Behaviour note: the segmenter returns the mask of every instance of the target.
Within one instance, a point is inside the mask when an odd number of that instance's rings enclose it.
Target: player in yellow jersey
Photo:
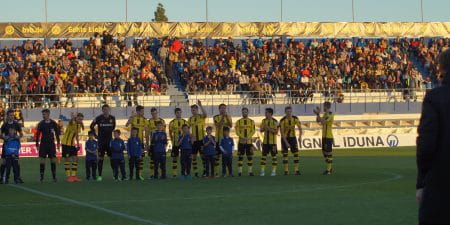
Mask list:
[[[156,108],[151,108],[151,117],[148,122],[149,128],[149,135],[151,138],[153,134],[157,129],[156,125],[159,121],[161,123],[163,128],[162,128],[165,133],[166,129],[166,124],[164,120],[158,116],[158,112]],[[153,149],[153,143],[150,143],[148,154],[148,155],[150,159],[150,179],[153,179],[154,175],[153,176],[154,168]]]
[[[292,107],[288,105],[285,109],[285,116],[281,119],[279,124],[280,128],[283,159],[284,175],[288,175],[289,171],[289,161],[288,154],[290,149],[293,155],[294,167],[295,175],[300,175],[299,168],[299,151],[297,139],[296,134],[296,126],[299,130],[299,140],[301,140],[302,131],[301,124],[298,117],[292,115]]]
[[[252,169],[253,164],[252,159],[253,161],[253,151],[252,138],[255,133],[255,123],[252,119],[248,118],[248,109],[243,107],[242,112],[242,118],[238,120],[235,125],[235,129],[236,133],[239,138],[238,145],[238,176],[242,176],[243,158],[245,154],[247,156],[247,160],[248,170],[249,176],[254,176]]]
[[[332,166],[333,160],[332,154],[333,140],[333,134],[332,130],[334,119],[334,115],[331,111],[331,103],[329,102],[325,102],[323,106],[324,108],[324,113],[322,117],[320,115],[320,108],[318,107],[313,111],[316,115],[316,121],[322,125],[322,152],[325,159],[326,165],[326,169],[324,173],[322,174],[327,175],[328,175],[332,174],[333,170]]]
[[[180,108],[176,108],[175,111],[175,119],[171,120],[169,124],[169,135],[172,142],[172,151],[171,149],[172,164],[173,178],[176,178],[177,174],[178,159],[179,157],[180,149],[178,144],[178,140],[180,136],[182,133],[182,129],[183,125],[189,125],[188,121],[182,118],[182,111]]]
[[[191,108],[192,116],[190,117],[188,121],[191,128],[191,134],[193,143],[192,148],[192,164],[194,173],[196,177],[198,177],[197,156],[200,153],[204,170],[205,170],[204,160],[202,152],[203,140],[203,139],[205,135],[205,124],[207,116],[207,114],[205,110],[202,105],[201,101],[199,100],[197,105],[192,105]],[[199,108],[201,109],[202,113],[203,114],[199,114]]]
[[[62,148],[62,155],[64,158],[65,174],[67,178],[66,178],[68,182],[77,182],[81,180],[76,176],[77,174],[78,159],[77,154],[79,150],[80,145],[79,140],[79,133],[83,128],[83,118],[84,118],[83,114],[79,113],[78,114],[72,113],[71,115],[71,119],[68,124],[61,140]]]
[[[220,159],[221,154],[222,152],[220,149],[220,144],[219,139],[220,141],[223,137],[223,128],[225,127],[232,128],[232,120],[231,116],[227,115],[227,106],[224,104],[220,104],[219,107],[219,114],[214,116],[213,118],[215,127],[216,137],[217,143],[216,148],[217,156],[216,154],[215,165],[215,169],[216,173],[215,176],[218,176],[218,170]]]
[[[138,136],[140,139],[143,144],[144,142],[147,147],[149,143],[149,132],[148,128],[149,128],[148,124],[148,120],[144,117],[144,107],[139,105],[136,108],[136,112],[132,114],[132,115],[128,120],[126,124],[126,127],[130,127],[130,130],[134,128],[138,130]],[[144,180],[143,176],[142,175],[143,164],[143,160],[141,160],[139,165],[139,169],[140,173],[139,178],[140,180]],[[143,152],[142,158],[144,158],[145,157],[145,153]]]
[[[276,170],[278,162],[277,157],[277,136],[279,127],[278,122],[273,116],[273,108],[266,108],[265,113],[265,117],[261,123],[260,130],[263,135],[262,153],[261,162],[261,171],[260,176],[265,176],[265,172],[266,160],[268,154],[270,153],[272,158],[272,171],[271,176],[276,176]]]

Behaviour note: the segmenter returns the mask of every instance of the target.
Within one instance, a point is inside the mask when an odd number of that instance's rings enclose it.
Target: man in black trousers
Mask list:
[[[448,214],[450,211],[450,122],[450,49],[443,51],[438,59],[439,69],[442,76],[442,85],[428,92],[424,99],[422,107],[422,114],[418,130],[417,147],[417,159],[418,175],[416,187],[416,197],[419,204],[419,225],[450,225],[450,217]]]

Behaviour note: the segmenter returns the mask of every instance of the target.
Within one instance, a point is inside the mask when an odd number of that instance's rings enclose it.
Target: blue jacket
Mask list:
[[[232,138],[230,137],[223,137],[220,141],[220,146],[222,150],[223,148],[223,155],[228,156],[232,156],[232,154],[234,146],[234,142]]]
[[[3,149],[5,152],[5,156],[13,156],[11,155],[19,156],[19,153],[21,146],[20,140],[16,137],[12,138],[9,138],[5,141]]]
[[[94,151],[98,151],[98,142],[95,140],[87,140],[85,144],[86,146],[86,150]],[[91,153],[87,151],[86,152],[86,160],[97,160],[97,154],[95,153]]]
[[[151,142],[153,146],[153,152],[160,153],[164,153],[166,152],[167,138],[166,132],[162,131],[155,131],[152,136]]]
[[[115,139],[111,140],[110,145],[112,156],[111,154],[111,159],[115,159],[122,160],[124,159],[124,153],[123,153],[126,149],[126,148],[125,144],[123,140],[119,138],[113,138]]]
[[[127,142],[127,153],[129,157],[140,157],[142,156],[143,144],[140,139],[141,138],[135,137],[130,137]]]
[[[212,156],[216,155],[215,144],[211,142],[212,143],[210,143],[206,146],[204,146],[203,151],[203,153],[207,156]],[[204,145],[208,143],[210,140],[208,136],[205,136],[203,140],[203,143]],[[212,137],[212,138],[215,142],[215,137],[213,136]]]
[[[184,137],[183,139],[183,135],[180,135],[178,139],[179,140],[181,140],[181,144],[179,145],[181,150],[191,150],[192,152],[191,136],[190,134],[185,136]]]

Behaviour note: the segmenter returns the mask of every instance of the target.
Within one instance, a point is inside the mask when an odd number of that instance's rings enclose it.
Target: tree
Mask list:
[[[156,10],[154,13],[154,19],[152,19],[152,21],[157,22],[166,22],[168,21],[168,17],[165,15],[165,11],[164,6],[160,3],[159,2]]]

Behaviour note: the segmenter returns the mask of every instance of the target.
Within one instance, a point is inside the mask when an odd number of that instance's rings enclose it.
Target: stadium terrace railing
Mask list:
[[[194,104],[201,100],[204,105],[211,106],[217,105],[223,103],[229,105],[247,105],[270,104],[320,104],[325,101],[329,101],[335,103],[368,103],[411,102],[416,101],[421,102],[427,90],[419,89],[405,89],[355,90],[355,89],[343,92],[335,90],[325,90],[321,91],[305,90],[285,90],[276,92],[264,91],[204,92],[184,93],[180,96],[176,95],[132,93],[81,93],[60,95],[50,94],[34,94],[4,95],[0,96],[0,100],[6,108],[15,108],[19,107],[24,109],[37,108],[97,108],[104,104],[108,104],[113,107],[130,107],[138,105],[157,107],[166,106],[178,106]]]

